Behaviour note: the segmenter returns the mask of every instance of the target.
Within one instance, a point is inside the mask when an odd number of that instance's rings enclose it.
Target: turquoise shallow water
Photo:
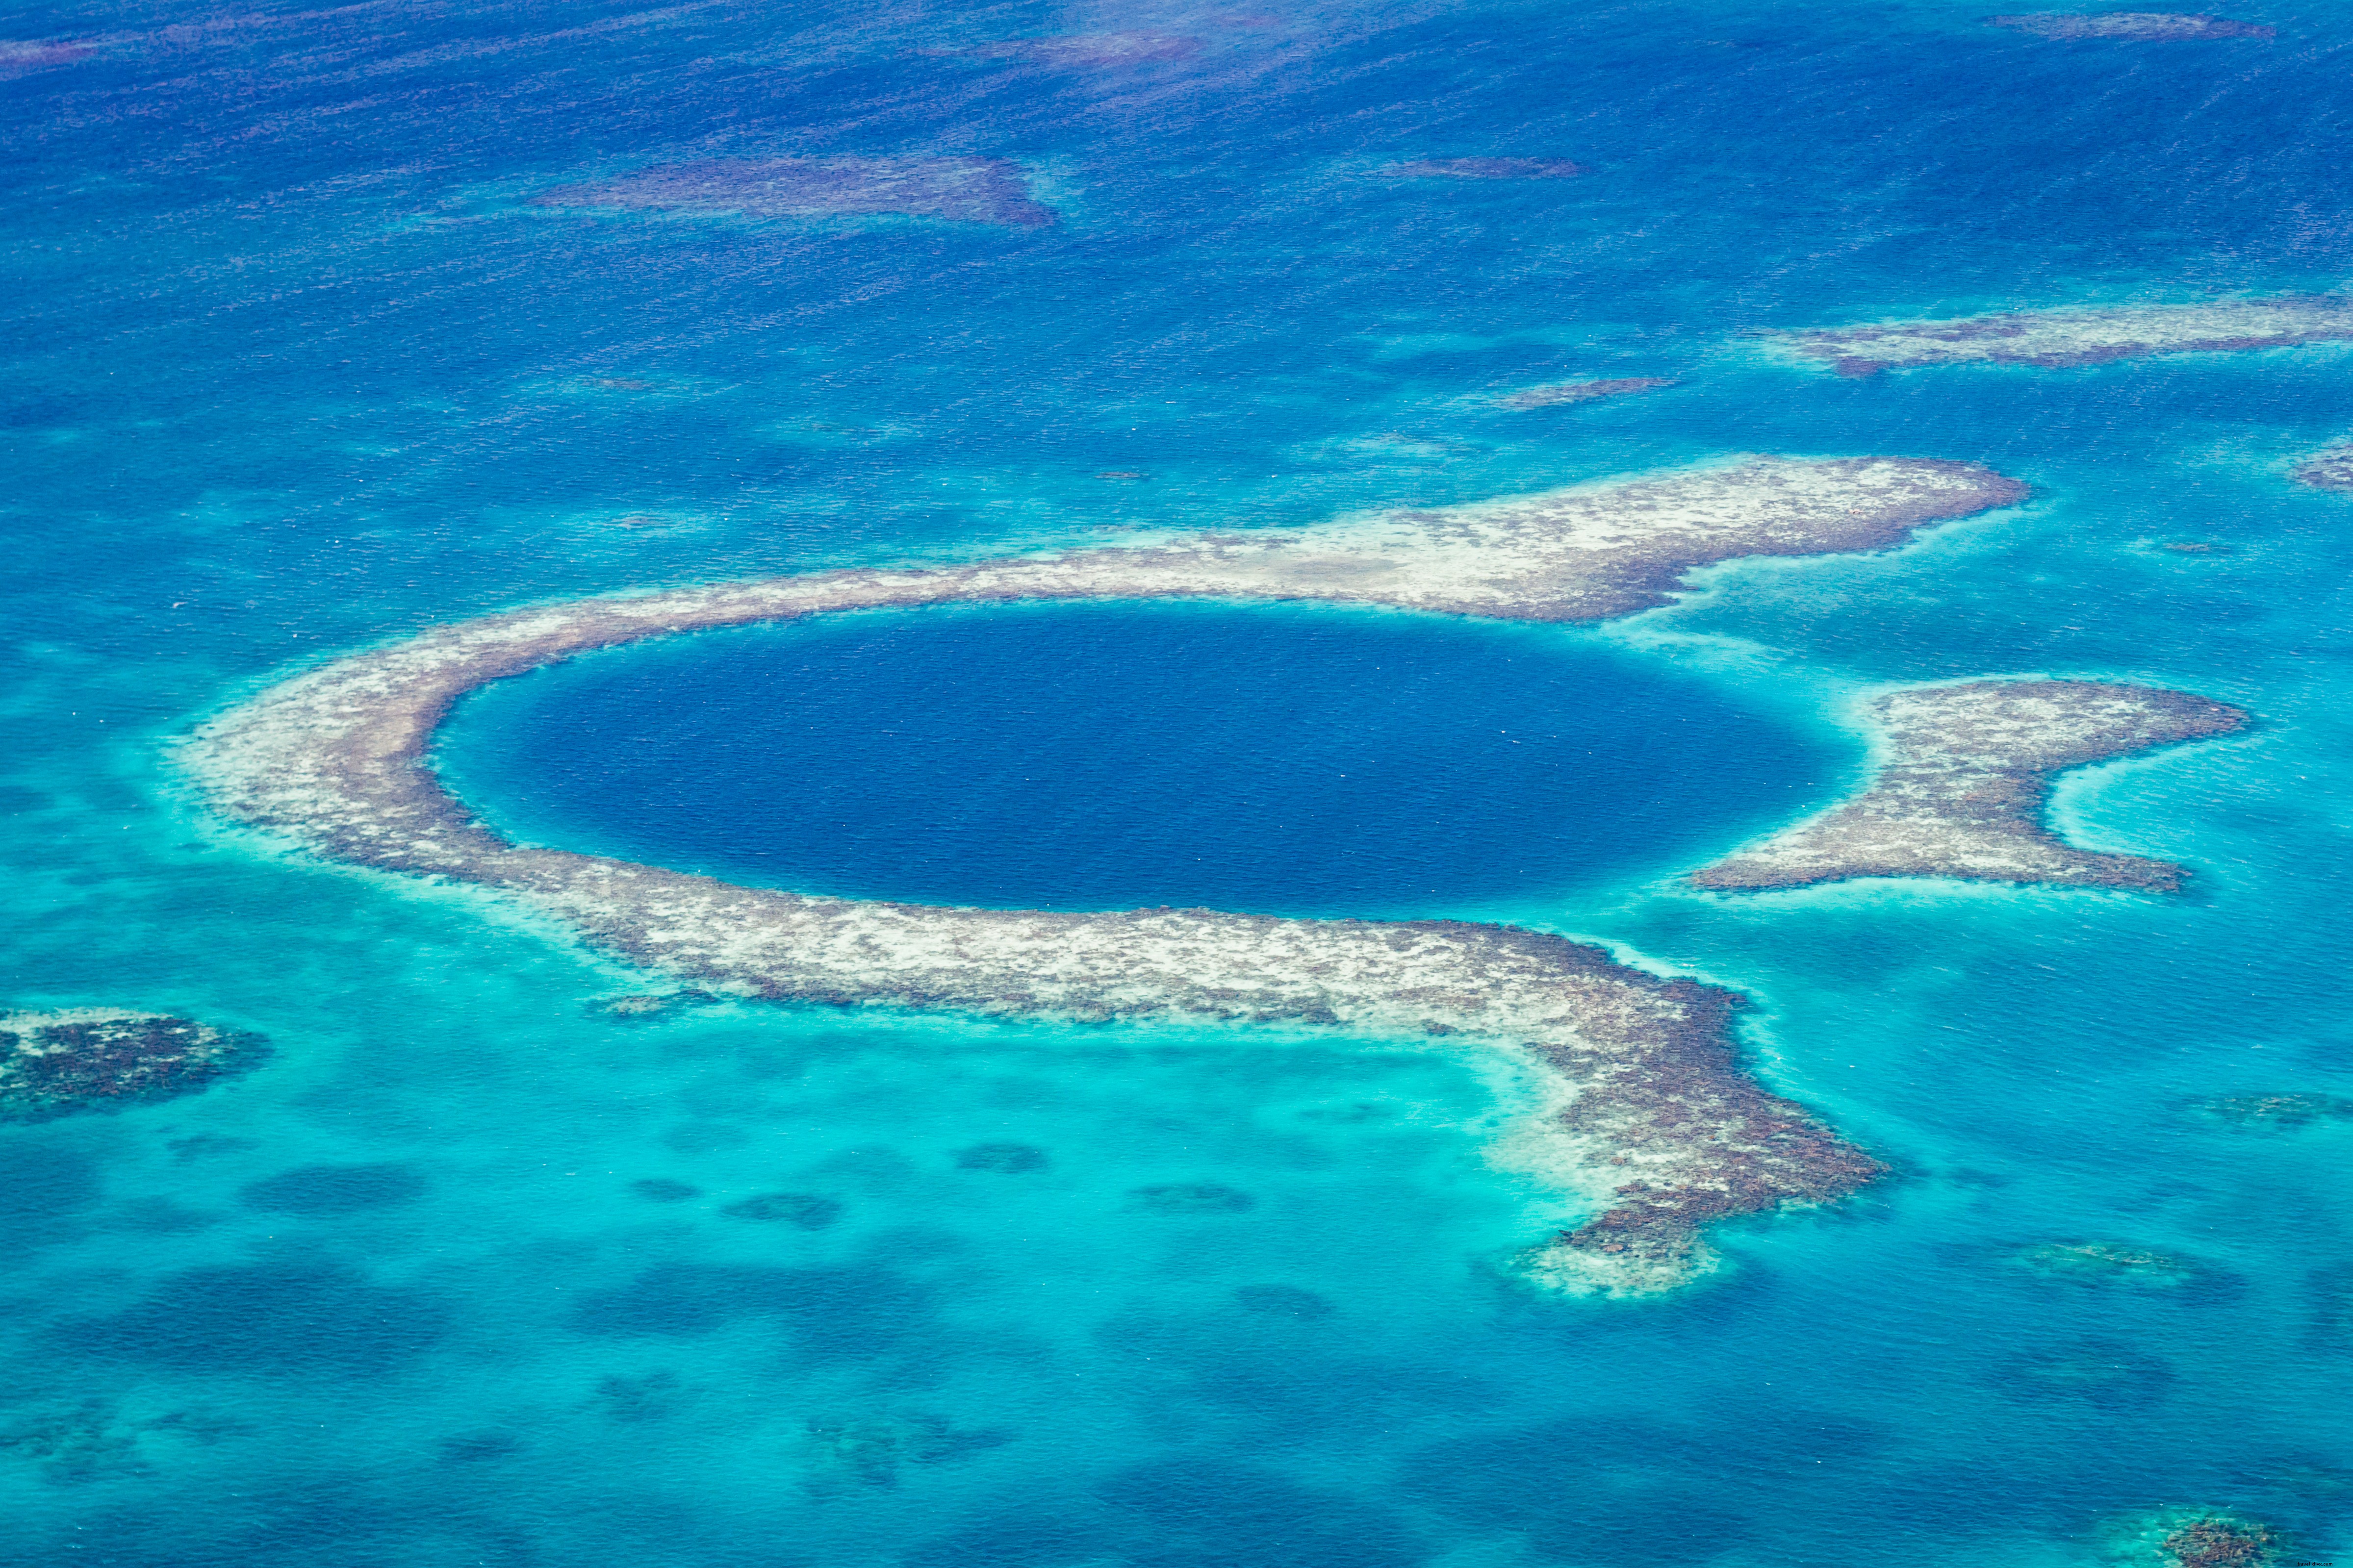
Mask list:
[[[8,36],[85,39],[79,58],[5,68],[7,496],[5,1000],[171,1008],[270,1037],[265,1068],[190,1100],[1,1131],[0,1508],[16,1561],[129,1564],[2070,1564],[2100,1562],[2148,1510],[2232,1507],[2295,1532],[2297,1562],[2344,1551],[2353,1357],[2353,1122],[2247,1129],[2196,1109],[2219,1095],[2353,1093],[2345,1028],[2349,503],[2286,482],[2294,461],[2353,429],[2348,348],[1842,381],[1767,363],[1744,331],[1889,316],[2331,288],[2349,275],[2343,16],[2266,5],[2273,44],[2063,47],[1979,26],[1973,6],[1727,6],[715,12],[511,5],[454,10],[21,6]],[[2152,681],[2247,706],[2250,732],[2067,781],[2053,814],[2080,842],[2179,859],[2196,877],[2180,899],[1901,883],[1715,899],[1676,884],[1752,806],[1711,797],[1652,844],[1526,883],[1474,857],[1429,912],[1522,921],[1747,992],[1757,1069],[1898,1167],[1858,1201],[1726,1234],[1727,1271],[1672,1300],[1593,1304],[1533,1297],[1499,1266],[1563,1213],[1483,1152],[1525,1087],[1479,1058],[1266,1030],[1029,1025],[729,1005],[629,1020],[597,1004],[646,984],[480,895],[319,867],[222,828],[172,762],[173,736],[305,661],[491,609],[583,594],[1477,498],[1749,450],[1982,460],[2036,487],[2030,503],[1872,557],[1728,565],[1672,608],[1556,639],[1852,768],[1851,701],[1880,683],[2019,672]],[[529,205],[547,185],[684,157],[976,153],[1020,159],[1056,226],[583,216]],[[1189,57],[1087,70],[944,52],[1008,37],[1111,30],[1200,37]],[[1572,156],[1594,172],[1568,182],[1380,182],[1391,158]],[[1366,697],[1283,616],[1232,616],[1220,658],[1285,650],[1342,709]],[[2189,1265],[2159,1285],[2061,1277],[2021,1255],[2084,1241],[2164,1251]],[[1492,393],[1586,374],[1680,377],[1649,396],[1512,413]],[[1450,670],[1489,645],[1452,624],[1367,617]],[[1021,620],[1042,646],[1103,646],[1114,609]]]

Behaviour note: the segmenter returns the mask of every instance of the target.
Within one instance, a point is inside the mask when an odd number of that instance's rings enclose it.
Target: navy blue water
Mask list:
[[[1972,4],[1860,5],[634,7],[16,5],[7,37],[83,39],[84,55],[0,54],[6,439],[5,1002],[172,1008],[269,1035],[279,1054],[242,1081],[170,1104],[2,1130],[0,1511],[15,1561],[126,1564],[1161,1565],[2054,1564],[2147,1557],[2160,1510],[2232,1509],[2296,1532],[2296,1562],[2341,1552],[2353,1487],[2353,1123],[2236,1127],[2196,1109],[2216,1095],[2353,1093],[2344,1014],[2353,508],[2285,475],[2353,427],[2353,352],[2337,348],[1841,381],[1762,357],[1750,328],[2333,288],[2353,273],[2353,21],[2338,7],[2250,3],[2274,41],[2064,44],[1982,26]],[[1252,1029],[1078,1027],[730,1005],[630,1020],[600,1006],[636,977],[477,895],[324,868],[219,828],[172,763],[170,737],[304,662],[492,609],[586,594],[1472,500],[1749,450],[1971,458],[2031,482],[2030,504],[1881,556],[1726,567],[1684,604],[1556,644],[1479,700],[1538,706],[1550,679],[1753,715],[1821,793],[1851,781],[1843,703],[1874,683],[2030,671],[2161,682],[2248,706],[2255,731],[2071,782],[2055,815],[2079,841],[2179,859],[2196,873],[2184,898],[1886,883],[1739,900],[1693,894],[1674,879],[1776,808],[1758,774],[1660,770],[1690,813],[1646,855],[1441,857],[1461,880],[1417,894],[1400,846],[1364,909],[1515,919],[1746,992],[1756,1070],[1896,1163],[1897,1178],[1853,1203],[1725,1235],[1725,1270],[1672,1298],[1603,1304],[1533,1295],[1503,1265],[1566,1213],[1546,1187],[1485,1157],[1522,1091],[1476,1058]],[[1055,226],[595,216],[531,205],[534,193],[657,162],[796,154],[1017,158]],[[1279,711],[1350,705],[1368,642],[1425,634],[1436,668],[1493,658],[1461,626],[1394,619],[1342,629]],[[955,52],[1007,38],[1113,31],[1199,37],[1189,58],[1094,65]],[[1060,669],[1106,612],[1008,618],[978,668]],[[1229,740],[1140,713],[1112,763],[1216,778]],[[2168,1253],[2188,1274],[2070,1277],[2021,1262],[2033,1247],[2087,1241]],[[1387,181],[1395,159],[1574,157],[1573,181]],[[1490,398],[1532,382],[1676,376],[1652,395],[1515,413]],[[1325,630],[1236,615],[1199,634],[1230,668]],[[1571,760],[1543,783],[1502,752],[1450,760],[1467,788],[1604,789]],[[751,637],[586,661],[550,681],[625,681],[631,660],[754,658]],[[1070,895],[1082,904],[1183,869],[1149,839]],[[782,876],[923,894],[869,852]],[[1268,881],[1270,907],[1345,910],[1360,895],[1304,873]],[[1128,1194],[1168,1183],[1229,1187],[1247,1202],[1166,1215]],[[888,687],[915,666],[830,646]],[[1066,756],[1040,714],[1020,742]]]
[[[1590,885],[1732,847],[1825,796],[1851,760],[1668,665],[1546,629],[1348,611],[1131,604],[872,614],[670,639],[555,666],[491,689],[443,731],[444,778],[510,837],[807,892],[1002,908],[1125,909],[1162,905],[1322,917],[1416,916]]]

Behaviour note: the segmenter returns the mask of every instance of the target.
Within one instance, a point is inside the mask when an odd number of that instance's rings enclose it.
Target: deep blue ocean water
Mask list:
[[[1660,662],[1556,629],[1351,610],[1125,603],[863,614],[644,643],[542,669],[478,693],[442,735],[443,777],[509,837],[807,892],[986,907],[1119,910],[1166,905],[1316,917],[1405,917],[1557,893],[1731,847],[1821,801],[1859,769],[1852,758]]]
[[[2149,1510],[2233,1508],[2296,1533],[2295,1562],[2353,1547],[2353,1122],[2250,1131],[2196,1110],[2215,1095],[2353,1092],[2345,1008],[2353,502],[2287,483],[2294,461],[2353,432],[2353,348],[1841,380],[1767,362],[1745,331],[1900,316],[2335,289],[2353,276],[2353,18],[2337,6],[2246,4],[2273,42],[2061,44],[1984,26],[1969,5],[12,5],[0,38],[83,40],[79,58],[0,64],[5,405],[5,1002],[170,1007],[269,1036],[277,1056],[239,1082],[167,1105],[0,1130],[0,1531],[26,1563],[1293,1568],[2084,1564],[2110,1559]],[[1532,712],[1577,679],[1754,725],[1758,751],[1714,760],[1652,712],[1638,733],[1678,818],[1641,845],[1386,843],[1372,868],[1229,865],[1220,884],[1283,909],[1514,919],[1747,992],[1756,1069],[1895,1163],[1898,1178],[1840,1209],[1731,1231],[1725,1272],[1672,1299],[1599,1305],[1533,1297],[1499,1266],[1562,1211],[1483,1152],[1519,1089],[1477,1058],[1267,1029],[1084,1027],[727,1005],[629,1021],[596,1004],[646,984],[479,896],[317,866],[219,827],[170,760],[170,738],[306,661],[486,611],[569,595],[1483,498],[1748,450],[1964,458],[2031,481],[2031,502],[1882,555],[1720,567],[1680,605],[1583,634],[1302,612],[1137,612],[1137,640],[1300,673],[1231,722],[1312,710],[1409,794],[1441,763],[1472,824],[1623,778],[1440,745],[1407,721],[1452,705],[1351,673],[1422,647],[1498,710]],[[2070,780],[2054,815],[2081,842],[2181,859],[2197,876],[2181,899],[1891,882],[1734,900],[1680,889],[1679,871],[1852,776],[1846,705],[1874,684],[1995,672],[2154,680],[2248,706],[2251,732]],[[484,694],[444,755],[493,813],[559,809],[491,776],[565,738],[527,722],[534,684],[618,704],[642,671],[719,683],[730,661],[832,659],[823,711],[871,732],[918,715],[875,766],[979,719],[920,678],[968,635],[1008,677],[1126,645],[1108,608],[842,622],[621,651]],[[1055,226],[595,215],[531,205],[548,187],[685,158],[855,154],[1019,159]],[[855,840],[761,838],[797,881],[913,896],[1037,873],[891,867]],[[1229,720],[1142,711],[1116,751],[1157,792],[1233,775]],[[2164,1250],[2194,1266],[2175,1284],[2083,1283],[2021,1266],[2024,1248],[2093,1240]],[[1199,37],[1190,57],[1092,67],[957,52],[1007,38],[1112,32]],[[1183,875],[1166,838],[1110,842],[1137,793],[1083,802],[1104,837],[1074,904]],[[1176,677],[1118,669],[1010,731],[1070,769],[1091,758],[1051,727]],[[1388,182],[1391,160],[1573,157],[1574,181]],[[1676,376],[1652,395],[1513,413],[1487,399],[1532,382]],[[1169,1182],[1230,1186],[1247,1207],[1155,1215],[1128,1194]],[[726,1211],[778,1190],[807,1194],[814,1226]],[[645,826],[554,816],[583,842]],[[1350,809],[1293,773],[1285,800]]]

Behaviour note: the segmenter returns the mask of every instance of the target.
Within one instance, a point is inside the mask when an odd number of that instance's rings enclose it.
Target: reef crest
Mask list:
[[[2065,680],[1983,681],[1895,691],[1873,700],[1867,710],[1883,740],[1883,763],[1862,795],[1693,875],[1699,887],[1757,890],[1866,877],[1931,877],[2176,891],[2186,873],[2166,861],[2071,848],[2042,827],[2042,811],[2052,774],[2096,761],[2240,730],[2248,721],[2242,710],[2194,695],[2154,689]]]
[[[1842,376],[1863,377],[1887,370],[1968,362],[2063,368],[2170,353],[2258,349],[2353,339],[2353,296],[2314,295],[2201,304],[2013,313],[1940,320],[1876,323],[1847,328],[1766,332],[1766,341],[1779,353],[1828,364]]]

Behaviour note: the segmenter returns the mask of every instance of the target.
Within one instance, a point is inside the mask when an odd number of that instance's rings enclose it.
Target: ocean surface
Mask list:
[[[2295,463],[2353,432],[2353,345],[1843,380],[1767,357],[1757,329],[2337,289],[2353,278],[2353,12],[2250,0],[2275,39],[2062,42],[1986,26],[1971,4],[659,5],[14,4],[0,20],[2,438],[0,1005],[168,1009],[269,1037],[265,1066],[191,1098],[0,1129],[0,1558],[143,1568],[2037,1568],[2157,1561],[2150,1521],[2219,1510],[2271,1521],[2295,1563],[2353,1551],[2353,1120],[2233,1121],[2217,1098],[2352,1094],[2353,499],[2291,484]],[[1537,1294],[1508,1262],[1573,1212],[1488,1153],[1529,1092],[1500,1062],[1426,1040],[1370,1047],[1271,1026],[1086,1026],[719,1003],[630,1016],[607,1002],[659,986],[481,893],[332,867],[221,823],[174,756],[175,736],[308,663],[493,610],[596,594],[1453,503],[1749,452],[1971,459],[2031,483],[2031,500],[1879,554],[1713,567],[1674,605],[1595,628],[1504,626],[1342,609],[1103,605],[873,614],[620,648],[488,689],[462,704],[435,762],[484,816],[525,837],[815,891],[1019,907],[1153,904],[1516,921],[1745,992],[1753,1069],[1896,1168],[1856,1200],[1719,1232],[1725,1268],[1671,1296],[1603,1302]],[[1991,673],[2147,681],[2243,705],[2249,731],[2067,778],[2052,818],[2079,843],[2179,860],[2184,896],[1881,881],[1747,898],[1695,893],[1684,872],[1851,789],[1866,763],[1853,707],[1879,685]],[[1009,159],[1052,223],[696,215],[535,205],[543,191],[698,159]],[[1588,376],[1674,379],[1642,396],[1514,410],[1498,395]],[[1574,178],[1392,178],[1394,162],[1571,158]],[[2084,1243],[2170,1259],[2138,1270],[2067,1264]],[[1176,1184],[1225,1195],[1175,1213],[1138,1193]]]

